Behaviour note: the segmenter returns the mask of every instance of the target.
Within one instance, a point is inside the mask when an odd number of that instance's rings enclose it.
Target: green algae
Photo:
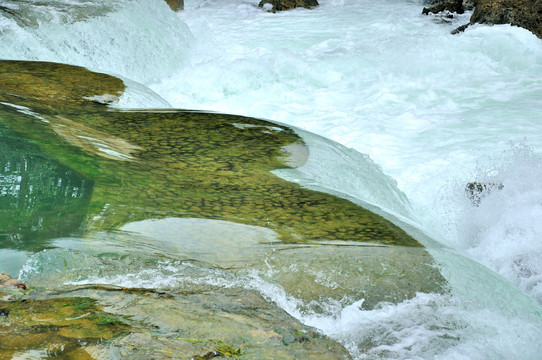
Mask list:
[[[61,64],[0,61],[0,134],[17,148],[6,152],[0,175],[21,175],[11,164],[33,164],[25,174],[28,183],[43,190],[28,201],[29,191],[14,192],[7,203],[0,202],[0,211],[17,214],[0,219],[5,240],[0,247],[35,250],[48,247],[46,239],[74,235],[82,242],[98,242],[96,237],[108,237],[120,230],[137,228],[143,234],[147,225],[154,239],[165,239],[177,230],[186,232],[186,224],[193,224],[195,243],[203,246],[209,230],[224,229],[224,223],[235,223],[231,237],[241,241],[256,228],[267,230],[283,243],[310,244],[340,240],[352,241],[353,249],[289,245],[252,269],[263,274],[271,265],[277,272],[267,281],[279,284],[288,292],[308,303],[326,298],[366,296],[369,309],[380,301],[398,302],[416,295],[416,291],[442,291],[443,280],[420,244],[393,223],[343,198],[303,188],[273,175],[270,171],[301,165],[306,149],[301,138],[289,127],[257,119],[231,115],[178,110],[158,111],[124,111],[111,109],[101,103],[115,97],[98,97],[105,94],[120,95],[125,86],[115,77]],[[215,356],[244,359],[277,358],[336,359],[349,357],[343,347],[304,326],[255,291],[190,284],[171,292],[91,285],[72,292],[64,289],[57,294],[0,303],[0,335],[10,338],[0,349],[0,355],[36,349],[63,358],[211,358]],[[124,262],[131,266],[141,260],[135,255],[119,255],[104,246],[97,255],[69,251],[57,258],[52,250],[35,255],[46,262],[45,272],[33,274],[31,281],[53,287],[71,280],[89,278],[100,265],[100,274],[125,274]],[[328,277],[342,286],[323,283],[313,270],[321,265],[339,268]],[[228,244],[210,244],[222,256]],[[60,178],[66,189],[45,186]],[[161,229],[155,224],[182,224],[180,228]],[[291,263],[307,263],[294,272]],[[76,187],[81,195],[61,197],[57,194],[73,194]],[[401,245],[368,247],[358,244]],[[368,274],[355,272],[366,266]],[[58,269],[59,274],[46,273]]]
[[[44,63],[0,62],[0,73],[10,74],[9,79],[0,81],[0,101],[29,108],[32,113],[1,104],[0,119],[21,136],[37,145],[47,154],[95,183],[84,226],[85,230],[111,230],[133,221],[171,217],[209,218],[270,228],[285,242],[303,242],[315,240],[347,240],[394,245],[419,246],[418,242],[387,220],[349,201],[327,194],[306,189],[272,175],[271,170],[288,167],[285,146],[303,143],[291,128],[260,120],[232,115],[186,111],[118,111],[104,108],[82,98],[104,93],[117,93],[122,88],[106,75],[91,73],[80,68]],[[50,84],[46,75],[48,66],[52,67]],[[99,80],[100,88],[91,88]]]
[[[231,357],[237,359],[242,355],[242,352],[241,348],[236,348],[231,345],[224,343],[220,341],[217,341],[214,347],[217,352],[223,356],[226,356]]]
[[[89,109],[101,107],[91,98],[107,94],[118,97],[124,92],[125,86],[121,80],[109,75],[93,72],[81,67],[48,62],[38,62],[10,60],[0,60],[0,98],[4,101],[21,106],[33,108],[39,106],[41,113],[50,111],[55,113],[59,110],[65,111],[80,111],[85,107]]]
[[[311,329],[301,324],[272,303],[267,301],[254,291],[243,289],[222,289],[218,287],[211,291],[181,295],[172,289],[172,296],[165,299],[153,293],[143,297],[132,294],[123,294],[123,298],[108,307],[108,311],[123,314],[135,322],[144,323],[156,327],[153,332],[135,331],[115,342],[115,346],[125,352],[127,358],[164,358],[207,359],[219,356],[234,359],[349,359],[348,355],[344,348]],[[111,293],[100,293],[99,297],[110,297]],[[303,336],[297,335],[296,331],[301,332]],[[290,337],[292,341],[283,341]]]
[[[0,306],[6,316],[0,316],[0,357],[11,355],[33,349],[38,349],[52,357],[69,357],[88,344],[96,344],[111,340],[125,333],[129,327],[127,321],[104,313],[94,300],[87,298],[59,298],[39,299],[24,297],[16,301],[0,301]]]

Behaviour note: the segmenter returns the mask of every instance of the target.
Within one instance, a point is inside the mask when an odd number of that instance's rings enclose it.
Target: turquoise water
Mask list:
[[[300,170],[278,174],[308,186],[333,192],[370,206],[401,222],[421,239],[441,265],[454,291],[449,295],[424,294],[398,305],[385,304],[372,311],[359,310],[360,298],[348,304],[325,301],[326,313],[302,312],[300,300],[266,280],[266,273],[256,271],[234,281],[257,289],[298,318],[342,342],[358,359],[538,359],[541,349],[542,326],[539,313],[542,300],[542,182],[542,97],[542,41],[527,31],[513,26],[474,26],[458,36],[448,32],[468,21],[468,14],[449,20],[421,15],[422,1],[391,0],[321,1],[318,9],[269,14],[255,7],[257,1],[186,1],[184,12],[173,14],[161,0],[146,0],[90,3],[57,0],[36,2],[6,1],[2,4],[25,15],[17,19],[0,12],[0,56],[5,59],[49,60],[75,64],[124,77],[130,89],[118,106],[138,108],[170,107],[209,110],[259,117],[293,125],[313,148],[310,162]],[[476,208],[465,195],[465,184],[471,180],[503,184],[503,188],[486,196]],[[138,274],[125,278],[113,275],[100,281],[129,285]],[[335,144],[305,131],[331,139]],[[168,271],[183,271],[173,265]],[[31,277],[32,269],[22,273]]]

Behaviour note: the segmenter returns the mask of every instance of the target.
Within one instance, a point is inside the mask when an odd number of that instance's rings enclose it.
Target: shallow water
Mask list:
[[[44,1],[52,6],[49,11],[27,16],[30,26],[0,13],[0,53],[3,58],[61,61],[119,75],[145,86],[132,84],[119,106],[155,108],[168,103],[173,107],[210,110],[259,117],[289,124],[339,142],[343,147],[298,130],[307,143],[315,144],[312,160],[303,168],[279,175],[310,187],[323,189],[370,206],[392,218],[399,219],[442,265],[442,273],[452,285],[452,295],[421,295],[397,305],[386,305],[370,311],[357,308],[362,299],[351,299],[350,303],[325,302],[333,311],[313,314],[295,297],[257,273],[248,282],[296,316],[340,340],[357,358],[490,359],[536,359],[541,349],[538,340],[542,331],[536,301],[541,302],[542,230],[539,225],[541,194],[540,177],[542,138],[540,115],[542,108],[542,41],[525,30],[509,26],[475,26],[454,37],[448,31],[467,22],[468,15],[448,20],[422,16],[420,1],[320,1],[321,6],[311,11],[298,10],[277,14],[264,13],[248,1],[186,1],[186,11],[174,15],[159,1],[118,2],[114,7],[101,2],[82,5],[75,15],[61,11],[62,1]],[[465,184],[471,180],[505,185],[482,199],[476,208],[465,195]],[[3,6],[24,7],[32,2],[8,2]]]

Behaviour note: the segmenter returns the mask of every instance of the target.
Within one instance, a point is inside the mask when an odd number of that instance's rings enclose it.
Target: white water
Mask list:
[[[326,173],[324,160],[296,177],[311,186],[326,187],[395,214],[442,244],[488,267],[515,285],[510,284],[488,271],[458,260],[446,250],[431,250],[457,291],[451,296],[423,295],[404,303],[367,312],[353,306],[339,309],[329,317],[298,313],[296,302],[287,296],[269,296],[297,316],[342,341],[358,358],[435,359],[537,359],[542,349],[539,341],[542,331],[539,316],[532,315],[535,307],[522,298],[524,292],[540,303],[542,291],[542,139],[542,41],[524,29],[508,26],[472,26],[464,33],[453,36],[448,31],[468,21],[466,16],[447,23],[421,15],[421,2],[404,0],[320,0],[321,6],[311,11],[299,10],[276,14],[266,13],[255,7],[257,0],[186,1],[186,11],[173,14],[161,0],[102,2],[50,0],[51,7],[30,16],[31,24],[26,26],[0,15],[0,57],[8,59],[50,60],[80,65],[121,76],[149,87],[174,107],[235,113],[279,121],[322,135],[362,154],[329,145],[343,164]],[[463,192],[466,182],[475,180],[504,184],[503,190],[493,191],[474,208]],[[144,107],[164,106],[164,102],[144,88],[131,85],[131,95],[123,100],[123,106]],[[382,337],[367,355],[358,351],[355,345],[377,334]],[[82,4],[78,13],[58,10],[63,3]],[[3,6],[29,8],[25,2],[7,0]],[[447,335],[455,340],[447,344],[441,342]],[[494,293],[496,283],[506,290]],[[510,307],[509,313],[498,306],[503,304]],[[372,179],[359,181],[355,177]]]

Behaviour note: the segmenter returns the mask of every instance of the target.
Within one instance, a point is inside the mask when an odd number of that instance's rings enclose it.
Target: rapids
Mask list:
[[[173,13],[162,0],[80,1],[56,0],[4,0],[0,9],[0,58],[55,61],[72,64],[122,77],[129,89],[117,106],[124,108],[176,108],[206,110],[257,117],[291,125],[312,149],[304,168],[275,172],[285,179],[351,199],[399,223],[429,249],[452,288],[450,294],[421,294],[396,305],[385,303],[371,310],[361,309],[364,299],[324,300],[310,306],[272,281],[275,268],[246,270],[233,279],[214,272],[200,280],[255,289],[305,323],[341,342],[356,359],[538,359],[542,350],[542,261],[542,118],[542,41],[524,29],[508,26],[473,26],[463,33],[452,36],[449,31],[468,21],[468,14],[448,19],[421,15],[422,0],[320,0],[319,8],[272,14],[257,8],[253,0],[187,0],[183,13]],[[158,268],[155,275],[143,270],[125,275],[106,274],[98,280],[120,286],[145,286],[148,276],[170,279],[170,287],[186,276],[185,267],[173,262]],[[0,257],[10,270],[20,271],[22,278],[35,276],[47,255],[6,251]],[[489,192],[475,207],[464,192],[466,183],[473,181],[503,184],[503,189]],[[70,252],[73,245],[70,239],[57,239],[58,252]]]

